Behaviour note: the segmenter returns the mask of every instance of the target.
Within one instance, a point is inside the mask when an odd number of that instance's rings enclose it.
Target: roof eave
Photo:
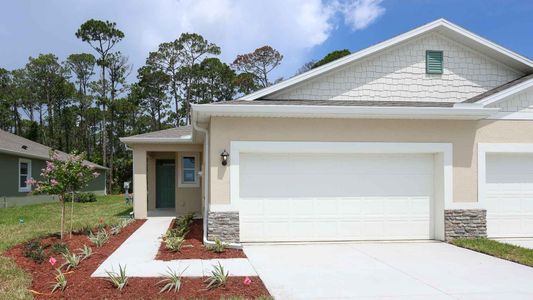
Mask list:
[[[196,114],[196,121],[206,121],[213,116],[225,116],[230,117],[234,116],[251,117],[298,117],[321,118],[366,118],[389,119],[436,119],[467,120],[478,120],[487,118],[499,111],[499,109],[470,107],[461,108],[449,107],[382,107],[356,106],[351,107],[341,106],[327,106],[285,105],[223,105],[225,106],[204,104],[205,105],[194,105],[193,110]]]
[[[191,138],[182,139],[184,138],[176,138],[154,137],[147,138],[136,137],[125,137],[118,139],[122,142],[129,145],[142,144],[192,144],[193,142],[192,136]]]
[[[4,149],[0,148],[0,153],[3,153],[15,156],[30,158],[42,160],[46,160],[44,161],[50,160],[50,157],[43,156],[39,155],[30,154],[22,152],[12,151],[14,150]],[[110,168],[105,167],[89,161],[85,161],[86,164],[89,164],[94,166],[95,168],[104,170],[108,170]]]

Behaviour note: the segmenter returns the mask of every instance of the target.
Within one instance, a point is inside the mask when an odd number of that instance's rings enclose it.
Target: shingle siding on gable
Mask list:
[[[309,82],[266,97],[268,99],[329,100],[388,101],[421,101],[460,102],[524,75],[501,64],[439,34],[432,33],[402,45],[398,45],[388,50],[347,67],[319,77]],[[442,50],[444,54],[444,74],[426,74],[426,50]]]
[[[500,112],[516,112],[531,113],[533,117],[533,87],[526,90],[510,97],[506,100],[490,105],[489,107],[497,108],[501,108]]]

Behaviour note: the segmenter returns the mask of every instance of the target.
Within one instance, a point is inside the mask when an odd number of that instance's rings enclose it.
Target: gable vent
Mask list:
[[[439,51],[430,50],[426,51],[426,73],[429,74],[442,74],[443,72],[443,51]]]

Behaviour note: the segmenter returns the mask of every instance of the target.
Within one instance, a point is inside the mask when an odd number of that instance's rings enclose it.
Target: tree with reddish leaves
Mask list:
[[[283,55],[275,49],[267,45],[254,50],[254,52],[245,54],[238,55],[232,64],[232,67],[243,74],[251,74],[258,88],[263,88],[272,85],[268,79],[268,74],[280,64],[283,58]]]

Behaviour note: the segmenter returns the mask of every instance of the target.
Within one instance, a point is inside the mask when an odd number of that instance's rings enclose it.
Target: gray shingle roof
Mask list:
[[[127,137],[128,139],[131,138],[183,138],[189,135],[192,135],[192,126],[188,125],[190,126],[183,126],[175,128],[166,129],[152,132],[145,133]]]
[[[355,106],[400,107],[453,107],[454,102],[441,102],[419,101],[362,101],[340,100],[235,100],[231,101],[218,102],[215,104],[224,105],[299,105],[322,106]]]
[[[475,103],[482,100],[483,99],[500,92],[510,88],[528,80],[533,79],[533,74],[529,74],[511,81],[480,94],[473,97],[462,102],[463,103]]]
[[[49,155],[51,148],[11,133],[1,130],[0,131],[0,153],[6,153],[23,157],[27,157],[36,158],[44,160],[50,159]],[[100,165],[93,163],[89,161],[84,161],[88,165],[92,165],[97,168],[102,169],[107,169]],[[65,159],[69,157],[69,154],[59,151],[58,152],[60,158]]]

